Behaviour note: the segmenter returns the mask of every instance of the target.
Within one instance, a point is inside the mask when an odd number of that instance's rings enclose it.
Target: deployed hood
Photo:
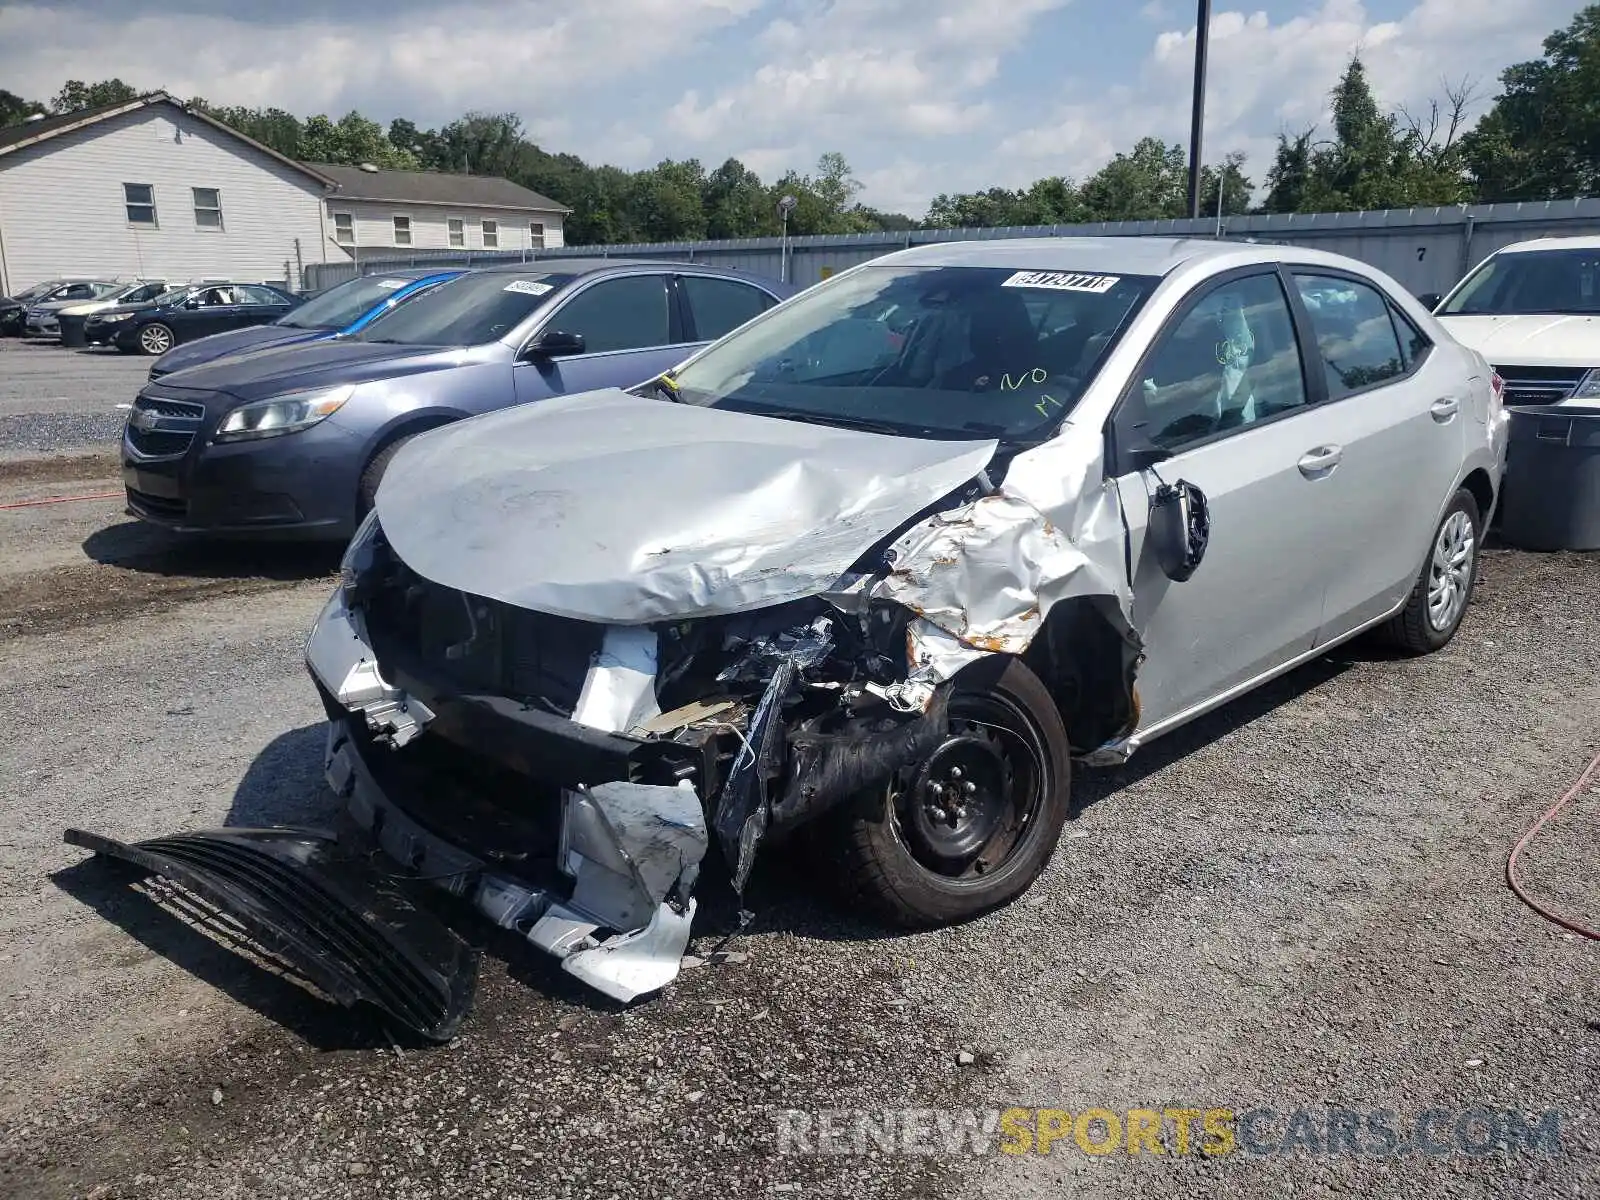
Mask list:
[[[163,375],[162,384],[225,393],[246,401],[292,392],[348,383],[361,383],[457,366],[470,359],[474,349],[405,346],[321,339],[264,347],[260,353],[246,353],[181,369],[183,373]]]
[[[598,622],[630,624],[743,611],[828,591],[866,550],[982,470],[997,448],[994,441],[938,441],[882,435],[642,398],[614,389],[567,396],[504,410],[435,430],[407,444],[386,472],[375,503],[386,538],[408,567],[439,584],[533,610]]]
[[[1600,317],[1575,315],[1530,314],[1502,316],[1477,316],[1445,315],[1438,318],[1447,330],[1461,343],[1483,354],[1492,365],[1600,367]]]
[[[157,364],[158,371],[164,374],[208,363],[241,353],[329,337],[334,331],[266,324],[219,333],[177,346],[163,355]]]

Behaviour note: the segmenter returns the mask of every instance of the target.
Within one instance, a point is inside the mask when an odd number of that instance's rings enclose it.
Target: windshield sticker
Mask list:
[[[1006,287],[1022,287],[1104,294],[1119,282],[1120,277],[1094,274],[1036,270],[1024,270],[1015,273],[1001,284]]]
[[[525,280],[515,280],[504,287],[503,291],[537,296],[541,296],[552,290],[552,285],[544,282]]]
[[[384,289],[396,289],[406,286],[407,280],[388,279],[377,281],[377,286]]]

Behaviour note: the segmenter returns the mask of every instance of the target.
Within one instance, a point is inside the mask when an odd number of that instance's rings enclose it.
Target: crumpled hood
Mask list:
[[[1493,365],[1600,367],[1600,317],[1548,314],[1505,316],[1443,316],[1438,319],[1458,341],[1479,352]]]
[[[529,609],[596,622],[630,624],[738,612],[825,592],[872,545],[979,472],[995,453],[995,441],[939,441],[889,436],[647,399],[613,389],[562,397],[491,413],[428,433],[405,445],[385,474],[375,502],[386,539],[408,567],[436,583]]]

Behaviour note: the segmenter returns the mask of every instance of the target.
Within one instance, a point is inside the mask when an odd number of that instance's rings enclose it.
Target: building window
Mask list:
[[[393,222],[394,244],[397,246],[408,246],[412,244],[411,220],[409,216],[396,215],[392,218]]]
[[[491,249],[498,248],[498,222],[494,220],[482,220],[481,225],[483,244],[484,249]]]
[[[193,202],[196,227],[205,230],[222,230],[223,224],[219,190],[212,188],[192,188]]]
[[[465,247],[464,220],[457,218],[447,218],[448,243],[449,247]]]
[[[153,185],[134,183],[123,183],[123,188],[127,219],[130,225],[144,225],[155,226],[157,222]]]
[[[353,214],[346,212],[333,214],[334,226],[334,234],[336,242],[343,245],[355,245],[355,234]]]
[[[530,249],[543,249],[545,245],[545,228],[543,222],[529,222]]]

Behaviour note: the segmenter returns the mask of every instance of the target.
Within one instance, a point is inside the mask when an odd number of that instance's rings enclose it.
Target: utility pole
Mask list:
[[[1198,0],[1197,34],[1193,91],[1189,173],[1189,212],[1192,219],[1201,217],[1201,183],[1206,72],[1209,34],[1210,0]]]

